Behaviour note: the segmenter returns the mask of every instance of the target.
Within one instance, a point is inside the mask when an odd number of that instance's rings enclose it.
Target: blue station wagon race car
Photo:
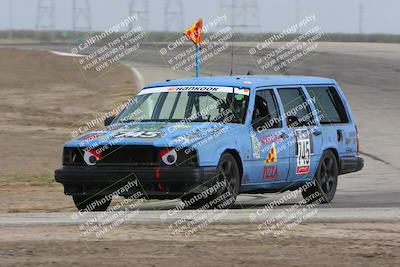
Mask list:
[[[105,129],[86,133],[66,143],[63,150],[63,167],[55,171],[55,180],[63,184],[65,193],[72,196],[77,208],[81,210],[106,210],[113,196],[118,195],[130,198],[140,196],[150,199],[168,199],[181,198],[187,207],[231,207],[239,193],[266,193],[297,189],[308,183],[302,194],[309,202],[317,200],[326,204],[334,198],[339,175],[362,170],[364,160],[358,156],[359,149],[357,127],[348,103],[338,85],[333,79],[318,77],[294,76],[267,76],[247,75],[243,76],[204,77],[169,80],[149,84],[142,89],[117,116],[105,119]]]

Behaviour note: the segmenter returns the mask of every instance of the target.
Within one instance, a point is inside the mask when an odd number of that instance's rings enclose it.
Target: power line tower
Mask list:
[[[147,30],[148,29],[149,19],[149,1],[145,0],[132,0],[129,5],[129,15],[130,17],[137,16],[137,20],[136,23],[130,23],[128,27],[129,31],[133,31],[131,30],[133,29],[135,24],[139,24],[139,26],[141,26],[143,30]]]
[[[227,15],[228,19],[228,25],[223,26],[230,26],[234,31],[245,30],[254,30],[260,27],[260,20],[258,2],[257,0],[246,0],[248,1],[240,0],[222,0],[220,5],[220,9],[223,14]]]
[[[73,12],[72,25],[73,31],[85,31],[90,32],[92,28],[91,26],[90,5],[89,0],[73,0]]]
[[[35,28],[36,29],[35,38],[36,39],[38,39],[38,35],[40,31],[44,30],[50,32],[50,41],[54,40],[55,18],[55,7],[54,0],[38,0],[37,9]]]
[[[359,7],[359,34],[363,34],[363,28],[364,12],[365,8],[360,2]]]
[[[174,31],[179,31],[183,30],[184,25],[183,18],[183,2],[180,0],[168,0],[170,1],[165,1],[165,21],[164,26],[165,24],[165,30],[168,32]]]
[[[13,38],[13,4],[12,0],[9,0],[9,32],[8,37],[11,41]]]
[[[295,0],[295,22],[293,23],[298,23],[299,21],[299,0]]]

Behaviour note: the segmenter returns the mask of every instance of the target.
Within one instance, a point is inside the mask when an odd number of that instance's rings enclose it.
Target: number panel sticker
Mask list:
[[[296,174],[305,174],[309,173],[310,169],[311,157],[311,137],[309,131],[307,130],[302,129],[302,130],[295,130],[297,154],[296,155],[296,163],[297,165],[296,170]]]
[[[131,131],[133,132],[120,133],[113,137],[116,138],[156,138],[161,136],[162,134],[162,132],[156,131]]]

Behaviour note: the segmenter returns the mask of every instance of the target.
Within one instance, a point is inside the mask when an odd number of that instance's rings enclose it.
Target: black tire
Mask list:
[[[318,200],[321,203],[327,203],[331,202],[335,195],[338,181],[338,164],[335,156],[333,152],[328,150],[323,153],[320,161],[315,177],[314,176],[315,185],[302,192],[303,198],[310,200],[307,202],[312,203]],[[317,192],[318,197],[310,199],[312,195]]]
[[[73,195],[73,200],[77,209],[79,210],[86,211],[106,211],[112,200],[110,196],[109,199],[106,199],[105,196],[96,195],[90,196]]]
[[[226,186],[220,188],[213,194],[206,198],[202,198],[198,200],[191,204],[187,204],[187,208],[200,208],[211,201],[229,192],[230,192],[228,199],[221,201],[224,203],[215,203],[215,205],[209,205],[209,208],[230,208],[234,204],[239,191],[240,185],[240,174],[238,165],[234,157],[229,153],[225,153],[220,158],[214,178],[207,184],[211,187],[218,182],[226,181]],[[202,194],[195,193],[183,195],[181,199],[186,203],[192,199],[196,197],[196,195],[200,196]]]

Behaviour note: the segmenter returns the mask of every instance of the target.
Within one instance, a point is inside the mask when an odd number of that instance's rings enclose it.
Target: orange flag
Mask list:
[[[199,44],[200,47],[201,45],[202,33],[202,29],[203,23],[202,19],[198,19],[195,23],[183,32],[184,35],[188,37],[194,44]]]

